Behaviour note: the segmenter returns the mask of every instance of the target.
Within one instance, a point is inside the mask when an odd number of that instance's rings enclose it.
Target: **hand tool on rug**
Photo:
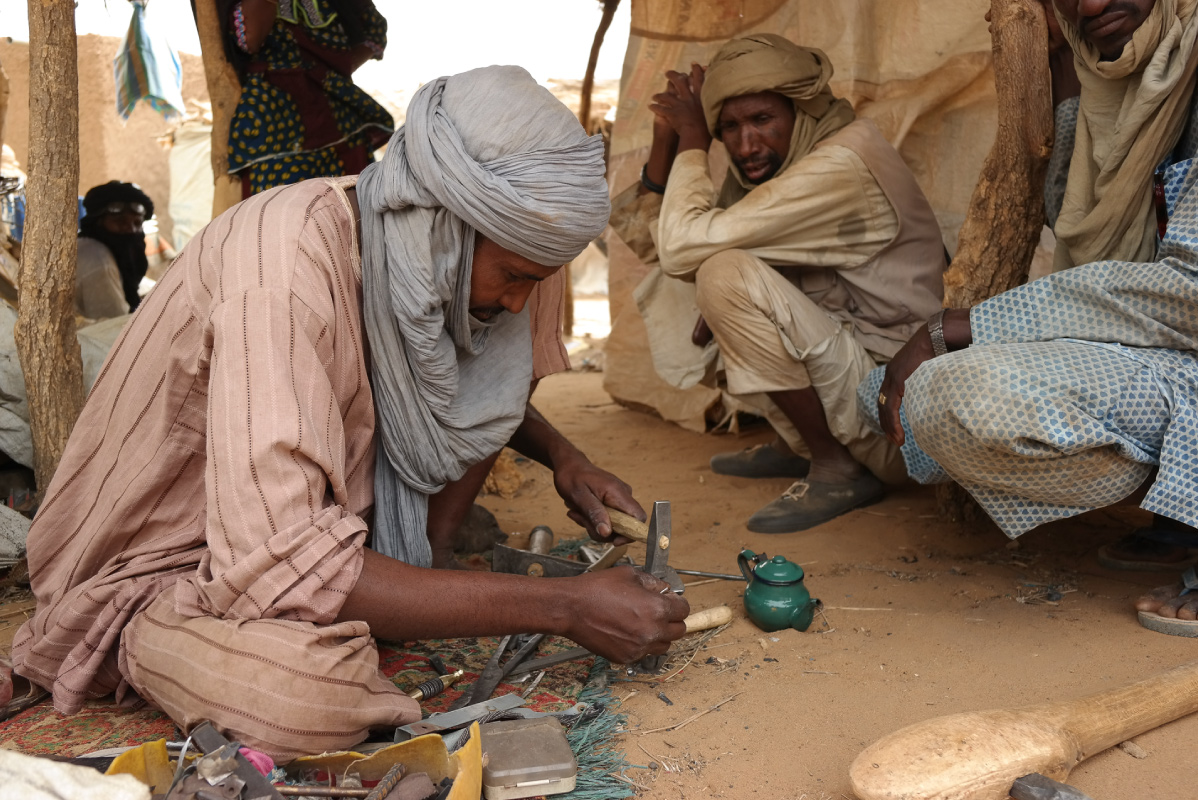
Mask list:
[[[419,684],[413,691],[409,692],[409,697],[422,702],[439,694],[454,683],[464,675],[464,669],[460,669],[450,674],[432,678]]]
[[[1038,773],[1033,773],[1019,778],[1013,783],[1010,793],[1013,800],[1094,800],[1074,787],[1054,780]]]
[[[656,501],[648,524],[639,521],[627,514],[611,508],[606,508],[615,533],[646,544],[646,555],[643,570],[666,582],[671,590],[679,594],[684,591],[684,585],[679,575],[668,563],[671,540],[671,514],[669,501]],[[611,549],[597,562],[589,566],[581,562],[516,549],[497,544],[493,550],[492,571],[541,577],[568,577],[608,566],[622,555]],[[475,692],[493,691],[503,677],[514,670],[519,662],[512,658],[505,667],[498,666],[507,645],[501,642],[501,646],[492,657],[471,694],[472,701],[459,699],[459,703],[476,702],[487,696]],[[657,672],[664,666],[665,655],[647,656],[628,668],[630,672]]]
[[[519,664],[527,659],[536,649],[544,638],[544,634],[523,634],[518,636],[508,635],[502,639],[468,694],[464,693],[452,704],[451,709],[458,709],[470,704],[480,703],[488,699],[497,687]],[[514,654],[504,663],[500,664],[503,653],[514,647]]]
[[[639,521],[625,513],[609,507],[606,508],[612,525],[613,532],[627,538],[646,543],[646,554],[643,570],[670,584],[671,589],[681,595],[684,587],[676,571],[668,565],[671,542],[671,507],[669,501],[655,501],[648,525]]]
[[[590,651],[580,647],[570,649],[524,662],[508,673],[508,678],[544,669],[557,664],[592,655]],[[687,633],[703,631],[731,622],[733,616],[732,611],[728,606],[718,606],[691,614],[684,621]]]
[[[652,517],[647,525],[618,510],[607,508],[615,532],[628,538],[646,543],[646,561],[642,569],[666,581],[675,593],[682,593],[684,587],[678,572],[668,565],[670,541],[670,505],[668,501],[656,501]],[[496,544],[492,556],[492,571],[541,577],[572,577],[587,571],[596,571],[616,563],[624,554],[623,546],[607,550],[599,561],[589,566],[583,562]]]
[[[1098,752],[1198,710],[1198,660],[1131,684],[1077,699],[1018,709],[961,713],[920,722],[891,733],[866,748],[851,764],[848,778],[859,800],[1003,800],[1019,777],[1036,771],[1056,780],[1065,780],[1074,766]]]
[[[417,736],[451,730],[466,726],[473,722],[493,713],[510,710],[524,705],[524,701],[518,694],[506,694],[486,701],[445,712],[431,714],[424,720],[396,728],[394,742],[404,742]]]

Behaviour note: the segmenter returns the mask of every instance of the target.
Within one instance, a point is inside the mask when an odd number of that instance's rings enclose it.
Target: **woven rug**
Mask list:
[[[78,714],[67,717],[56,712],[48,701],[26,711],[0,724],[0,747],[33,755],[75,756],[102,749],[140,744],[162,738],[180,739],[173,722],[163,713],[146,708],[134,710],[120,708],[109,698],[88,702]],[[445,711],[464,691],[468,693],[498,643],[498,638],[449,639],[402,643],[379,642],[380,671],[406,692],[436,675],[430,661],[437,656],[451,672],[461,667],[466,673],[457,684],[421,705],[426,713]],[[577,703],[592,666],[593,658],[589,657],[551,667],[526,700],[527,707],[543,711],[563,710]],[[566,639],[547,638],[538,650],[538,655],[546,655],[575,646]],[[531,679],[522,684],[511,682],[500,684],[493,696],[524,691]]]

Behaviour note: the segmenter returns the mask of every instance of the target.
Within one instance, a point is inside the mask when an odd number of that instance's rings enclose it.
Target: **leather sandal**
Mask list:
[[[1098,563],[1107,569],[1131,571],[1171,571],[1183,570],[1198,563],[1197,541],[1191,533],[1150,528],[1144,528],[1135,531],[1114,542],[1100,547],[1097,552]]]
[[[752,446],[742,451],[718,454],[712,457],[710,463],[711,468],[716,474],[749,478],[804,478],[808,473],[811,463],[805,458],[779,449],[776,442]]]
[[[750,518],[747,527],[751,532],[772,534],[802,531],[831,520],[849,511],[878,502],[884,495],[884,485],[871,473],[867,472],[848,483],[828,483],[806,480],[797,481],[779,498],[761,509]]]

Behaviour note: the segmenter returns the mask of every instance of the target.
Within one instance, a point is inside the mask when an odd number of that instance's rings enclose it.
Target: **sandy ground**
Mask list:
[[[1037,529],[1013,544],[989,523],[965,528],[936,519],[932,490],[912,484],[893,491],[884,502],[800,534],[758,535],[743,528],[747,516],[785,490],[787,480],[748,480],[713,475],[707,465],[712,454],[769,440],[769,429],[759,427],[737,437],[695,434],[617,405],[602,391],[599,373],[570,373],[544,380],[533,401],[559,429],[584,449],[596,463],[629,481],[644,506],[655,500],[671,500],[674,536],[670,563],[683,568],[736,573],[736,554],[745,546],[802,563],[811,592],[825,602],[829,631],[762,633],[744,617],[740,582],[699,585],[685,593],[694,609],[729,603],[737,616],[683,672],[666,682],[644,680],[614,685],[630,721],[624,744],[629,761],[660,768],[632,771],[646,798],[755,797],[820,800],[852,797],[847,778],[849,764],[868,743],[905,725],[939,715],[1076,698],[1165,670],[1197,657],[1198,641],[1144,631],[1129,607],[1143,589],[1172,581],[1175,575],[1111,572],[1096,565],[1095,550],[1147,516],[1135,508],[1104,511]],[[1135,738],[1144,759],[1115,748],[1096,755],[1075,770],[1068,781],[1096,799],[1196,797],[1198,771],[1191,753],[1198,730],[1197,714]],[[528,482],[515,499],[484,498],[506,531],[526,531],[536,524],[549,524],[561,536],[578,534],[542,467],[524,464]],[[673,733],[640,733],[672,725],[731,697],[736,698]],[[1030,602],[1046,585],[1065,593],[1056,605]]]
[[[741,547],[785,556],[804,565],[810,590],[826,604],[827,629],[764,634],[743,617],[742,583],[716,582],[687,589],[692,610],[728,603],[737,614],[731,626],[713,638],[679,674],[667,680],[644,678],[614,684],[631,728],[622,740],[629,762],[659,768],[630,771],[644,798],[761,797],[782,800],[837,800],[850,797],[848,765],[867,744],[905,725],[939,715],[1076,698],[1165,670],[1197,657],[1198,641],[1152,633],[1139,627],[1129,604],[1143,589],[1173,580],[1174,575],[1107,572],[1095,562],[1095,550],[1147,516],[1134,508],[1105,511],[1033,531],[1012,544],[989,523],[968,528],[938,521],[931,489],[911,485],[895,490],[885,501],[801,534],[769,536],[749,533],[743,525],[750,514],[786,489],[787,480],[754,481],[713,475],[707,466],[711,454],[770,440],[770,430],[759,426],[740,436],[698,435],[617,405],[603,392],[600,372],[556,375],[544,381],[533,400],[552,422],[600,464],[632,484],[640,501],[671,500],[674,534],[670,563],[683,568],[734,573]],[[1198,797],[1198,770],[1191,752],[1198,730],[1198,714],[1135,738],[1146,758],[1111,748],[1077,767],[1069,781],[1097,800]],[[547,523],[563,538],[583,533],[569,521],[547,470],[527,461],[519,466],[527,482],[515,498],[485,497],[504,530],[516,533]],[[0,649],[4,650],[31,603],[8,604],[0,624]],[[645,732],[674,725],[730,698],[734,698],[674,732]],[[1032,602],[1047,586],[1064,593],[1057,604]]]

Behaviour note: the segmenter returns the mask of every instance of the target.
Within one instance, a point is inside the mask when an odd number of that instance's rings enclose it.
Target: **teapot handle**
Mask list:
[[[749,550],[742,550],[738,555],[738,565],[743,576],[748,584],[752,584],[754,577],[753,569],[749,567],[750,562],[760,563],[761,557]]]

